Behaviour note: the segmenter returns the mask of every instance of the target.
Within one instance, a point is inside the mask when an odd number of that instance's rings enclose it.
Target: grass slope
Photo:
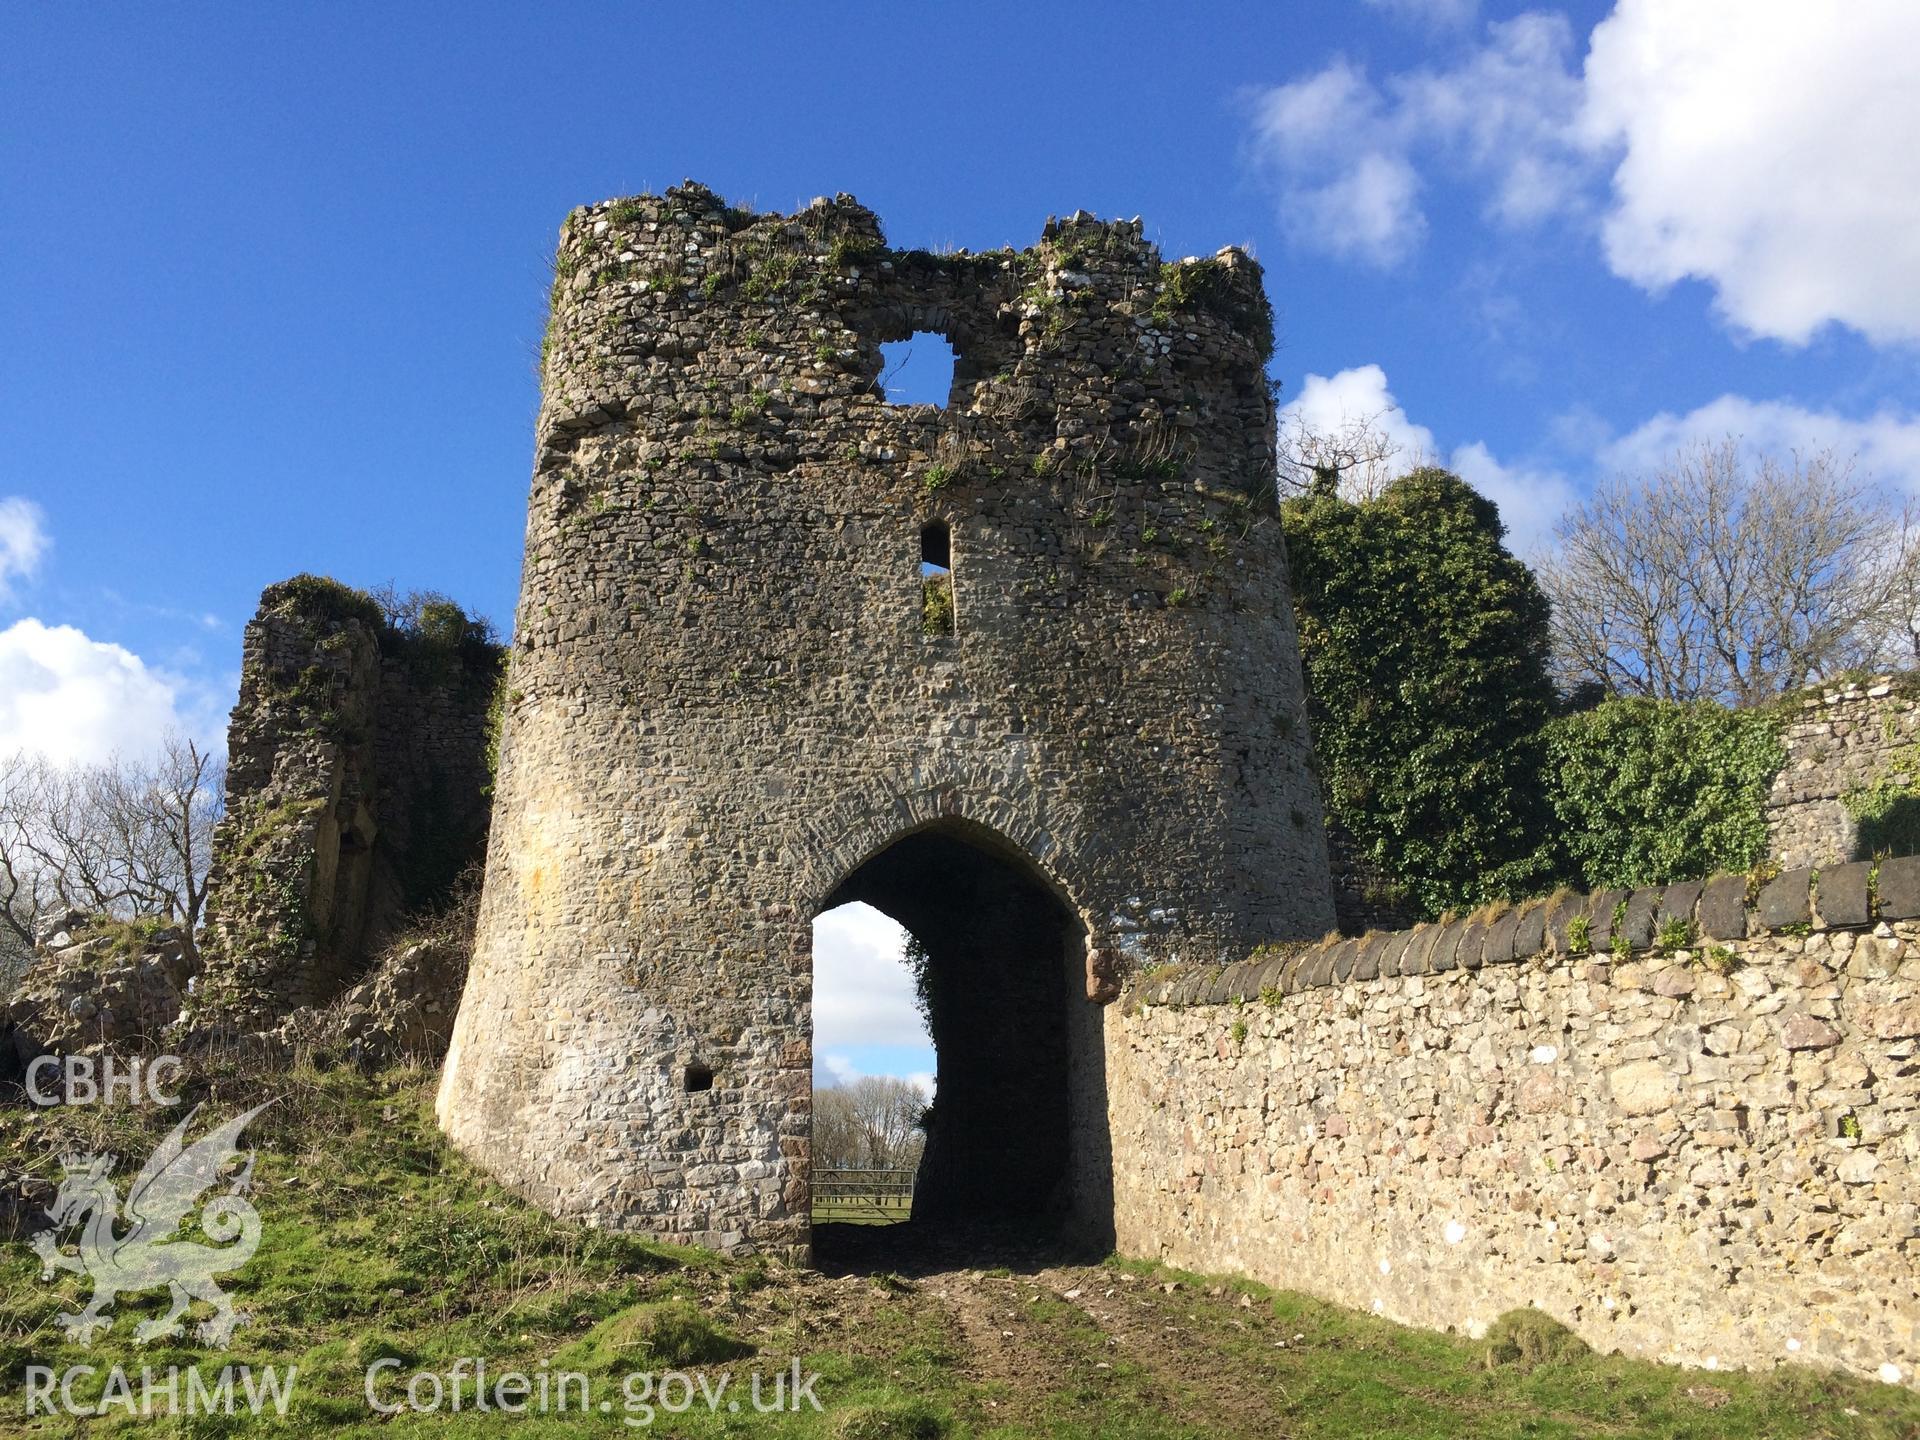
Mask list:
[[[935,1437],[1466,1436],[1920,1436],[1920,1395],[1798,1368],[1762,1376],[1708,1375],[1590,1354],[1536,1324],[1520,1321],[1493,1344],[1411,1330],[1295,1295],[1124,1262],[1066,1268],[830,1277],[665,1247],[556,1222],[518,1203],[448,1150],[431,1121],[432,1074],[406,1068],[373,1075],[300,1068],[267,1076],[231,1070],[197,1081],[186,1101],[210,1101],[193,1134],[271,1095],[280,1097],[251,1130],[264,1239],[253,1261],[221,1282],[251,1316],[224,1353],[186,1339],[136,1345],[133,1323],[162,1311],[160,1293],[121,1297],[113,1329],[88,1348],[66,1342],[53,1318],[84,1303],[89,1286],[72,1274],[44,1284],[24,1239],[0,1245],[0,1430],[8,1434],[309,1435],[629,1434],[620,1377],[633,1370],[696,1369],[735,1376],[718,1412],[652,1413],[657,1434],[831,1435],[846,1440]],[[144,1367],[299,1366],[286,1416],[112,1417],[80,1427],[68,1417],[25,1417],[22,1378],[27,1364]],[[447,1369],[464,1356],[484,1356],[490,1373],[576,1370],[592,1378],[591,1411],[523,1418],[471,1409],[385,1418],[370,1413],[362,1389],[369,1364],[398,1359],[399,1375]],[[0,1109],[0,1168],[59,1180],[64,1152],[113,1150],[120,1188],[182,1111]],[[787,1373],[816,1371],[823,1413],[754,1414],[747,1397],[748,1372]]]

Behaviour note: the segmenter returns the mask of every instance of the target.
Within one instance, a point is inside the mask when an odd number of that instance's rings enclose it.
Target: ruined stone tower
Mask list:
[[[843,195],[790,216],[748,214],[691,185],[574,211],[559,239],[520,604],[476,953],[438,1099],[441,1121],[458,1146],[540,1205],[593,1222],[721,1248],[803,1254],[809,1242],[811,919],[844,900],[864,899],[903,922],[927,948],[930,1021],[941,1067],[918,1208],[1072,1213],[1099,1229],[1111,1205],[1101,1008],[1128,966],[1239,956],[1259,941],[1319,935],[1334,922],[1274,491],[1271,319],[1257,264],[1240,252],[1164,265],[1136,222],[1050,221],[1034,249],[973,255],[888,250],[873,214]],[[890,405],[879,383],[882,342],[943,335],[958,356],[947,405]]]

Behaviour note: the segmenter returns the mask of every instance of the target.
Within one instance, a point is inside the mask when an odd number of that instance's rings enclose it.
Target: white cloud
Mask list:
[[[1418,203],[1419,177],[1403,157],[1372,151],[1359,157],[1350,168],[1319,186],[1299,188],[1292,196],[1284,217],[1291,233],[1311,237],[1312,245],[1335,253],[1355,255],[1383,269],[1398,263],[1422,243],[1428,225]]]
[[[835,1053],[819,1054],[816,1064],[817,1070],[825,1072],[833,1085],[847,1085],[860,1078],[861,1073],[847,1056]]]
[[[1455,448],[1447,466],[1496,504],[1508,532],[1505,543],[1514,554],[1529,559],[1544,552],[1552,543],[1555,525],[1576,497],[1574,486],[1565,476],[1554,470],[1522,466],[1507,466],[1496,459],[1482,441]]]
[[[1497,505],[1508,530],[1506,545],[1525,559],[1549,549],[1557,520],[1581,495],[1587,477],[1646,473],[1657,469],[1682,448],[1732,437],[1743,441],[1752,452],[1784,456],[1830,450],[1854,460],[1859,476],[1920,496],[1920,415],[1886,408],[1862,419],[1800,405],[1790,400],[1757,400],[1729,393],[1683,414],[1660,412],[1624,434],[1615,435],[1589,410],[1572,411],[1552,422],[1552,449],[1573,461],[1573,476],[1553,466],[1502,462],[1482,440],[1442,448],[1431,429],[1405,415],[1381,366],[1370,364],[1343,370],[1332,376],[1306,375],[1294,400],[1279,412],[1283,428],[1300,427],[1317,435],[1335,435],[1364,423],[1390,443],[1396,453],[1371,471],[1351,478],[1349,493],[1371,493],[1388,480],[1422,463],[1438,463],[1458,474]]]
[[[907,932],[881,912],[863,904],[852,904],[827,912],[814,920],[814,1045],[821,1064],[831,1070],[833,1049],[863,1045],[926,1045],[926,1028],[916,1006],[912,978],[902,958]]]
[[[0,604],[12,603],[14,581],[31,578],[51,543],[45,529],[43,511],[33,502],[21,497],[0,498]]]
[[[1920,131],[1920,9],[1909,0],[1689,0],[1623,0],[1594,31],[1585,70],[1584,135],[1595,145],[1616,147],[1619,158],[1603,240],[1609,264],[1621,276],[1653,290],[1690,276],[1713,284],[1721,310],[1735,324],[1756,334],[1801,344],[1826,322],[1839,321],[1880,342],[1920,339],[1920,186],[1915,183],[1913,144]]]
[[[1678,450],[1696,443],[1736,437],[1758,452],[1808,454],[1827,449],[1856,459],[1858,472],[1896,488],[1920,494],[1920,416],[1886,409],[1861,420],[1780,400],[1759,401],[1728,393],[1681,416],[1665,411],[1599,448],[1598,465],[1605,474],[1634,474],[1655,470]]]
[[[1384,100],[1361,70],[1338,58],[1310,79],[1269,90],[1256,101],[1256,154],[1280,179],[1280,218],[1291,239],[1305,248],[1357,257],[1385,269],[1400,261],[1421,243],[1426,224],[1418,203],[1419,181],[1386,114]]]
[[[1388,268],[1418,248],[1429,226],[1421,201],[1430,168],[1483,186],[1485,216],[1500,227],[1529,227],[1556,217],[1598,221],[1598,241],[1614,274],[1654,292],[1691,277],[1712,285],[1721,314],[1743,331],[1800,345],[1830,322],[1852,327],[1876,343],[1920,341],[1920,191],[1910,150],[1920,127],[1920,7],[1906,0],[1622,0],[1592,32],[1583,66],[1576,66],[1576,37],[1565,16],[1534,11],[1487,27],[1485,40],[1452,64],[1372,78],[1346,58],[1255,97],[1251,156],[1276,179],[1282,222],[1297,245]]]
[[[1370,482],[1381,482],[1435,457],[1438,453],[1432,431],[1409,420],[1390,391],[1385,371],[1376,363],[1345,369],[1332,376],[1309,374],[1302,381],[1298,396],[1280,410],[1282,427],[1298,426],[1315,435],[1333,436],[1362,423],[1389,441],[1396,451],[1387,473],[1365,477]]]
[[[1575,143],[1580,86],[1570,67],[1574,36],[1563,16],[1529,14],[1489,27],[1487,42],[1450,69],[1430,68],[1390,77],[1381,87],[1345,58],[1337,58],[1315,75],[1259,93],[1254,104],[1253,158],[1277,179],[1281,220],[1295,244],[1387,268],[1402,260],[1421,244],[1429,225],[1419,200],[1423,183],[1413,157],[1431,153],[1449,167],[1481,177],[1491,186],[1487,214],[1504,225],[1526,226],[1570,208],[1593,161]]]
[[[103,761],[117,753],[129,757],[150,752],[158,738],[169,728],[209,741],[219,736],[218,699],[206,688],[150,666],[122,646],[96,641],[72,626],[48,626],[38,619],[24,618],[0,631],[0,754],[35,751],[59,763]]]
[[[1372,364],[1345,369],[1332,376],[1306,375],[1297,397],[1281,411],[1282,426],[1324,436],[1337,436],[1357,425],[1365,425],[1386,440],[1395,452],[1389,459],[1352,478],[1351,490],[1368,494],[1392,478],[1424,463],[1443,463],[1496,504],[1508,529],[1507,546],[1521,556],[1537,552],[1549,539],[1555,523],[1573,497],[1573,487],[1565,476],[1548,469],[1502,464],[1484,443],[1476,441],[1443,453],[1431,429],[1410,420],[1391,391],[1382,367]]]
[[[1580,83],[1570,67],[1575,48],[1573,31],[1563,16],[1531,12],[1489,28],[1489,42],[1452,69],[1420,71],[1388,81],[1397,98],[1399,118],[1410,145],[1428,144],[1492,185],[1487,211],[1490,217],[1515,227],[1534,224],[1567,208],[1579,194],[1592,164],[1578,146],[1575,124],[1581,100]]]

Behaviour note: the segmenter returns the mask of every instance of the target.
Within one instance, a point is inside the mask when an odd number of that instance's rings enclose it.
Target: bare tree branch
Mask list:
[[[38,756],[17,755],[0,760],[0,935],[29,946],[46,915],[57,908],[128,917],[165,916],[193,935],[204,913],[211,832],[224,804],[224,766],[191,740],[169,733],[152,762],[59,767]]]
[[[1390,408],[1361,416],[1344,418],[1338,428],[1331,431],[1313,430],[1299,414],[1284,415],[1278,445],[1279,482],[1283,493],[1303,494],[1319,487],[1356,502],[1373,498],[1393,480],[1433,458],[1422,455],[1402,457],[1402,447],[1388,435],[1381,422],[1394,411]]]
[[[1894,566],[1885,558],[1892,519],[1879,493],[1833,453],[1751,462],[1732,439],[1683,450],[1654,475],[1606,482],[1560,522],[1558,551],[1539,567],[1554,608],[1555,663],[1563,686],[1597,683],[1610,692],[1676,699],[1711,697],[1754,704],[1871,659],[1883,645]],[[1919,565],[1912,593],[1920,600]]]

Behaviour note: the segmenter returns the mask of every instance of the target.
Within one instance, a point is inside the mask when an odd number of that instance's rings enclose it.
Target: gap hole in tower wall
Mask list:
[[[703,1063],[696,1062],[687,1066],[684,1075],[684,1088],[689,1094],[712,1090],[714,1076],[711,1067]]]
[[[882,343],[880,382],[886,402],[895,405],[931,405],[944,408],[951,402],[957,354],[945,335],[930,331],[916,331],[903,341]]]

